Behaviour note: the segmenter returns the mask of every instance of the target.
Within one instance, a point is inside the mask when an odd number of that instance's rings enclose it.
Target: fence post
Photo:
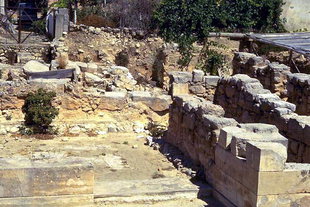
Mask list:
[[[21,9],[22,8],[18,7],[18,15],[19,19],[18,34],[18,42],[20,45],[21,41],[21,28],[22,30],[21,26],[22,28],[21,17],[22,16],[21,13],[22,15]]]

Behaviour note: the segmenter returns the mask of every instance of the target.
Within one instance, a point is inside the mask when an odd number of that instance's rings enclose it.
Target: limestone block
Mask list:
[[[111,66],[111,69],[110,67],[108,71],[110,71],[108,72],[114,75],[125,75],[129,73],[129,69],[125,67],[119,66]]]
[[[106,92],[101,98],[98,107],[99,110],[109,110],[113,111],[122,110],[127,104],[127,93],[123,92]]]
[[[32,60],[28,62],[24,65],[24,67],[23,68],[25,73],[36,72],[44,72],[49,71],[49,67],[46,65],[37,61],[33,60]]]
[[[273,125],[260,123],[248,123],[246,124],[239,124],[238,126],[241,128],[251,132],[258,133],[278,133],[279,131],[277,127]]]
[[[77,66],[79,66],[81,71],[83,72],[87,72],[87,67],[88,67],[87,63],[81,62],[75,62]]]
[[[82,71],[84,72],[95,73],[98,71],[98,65],[95,63],[89,63],[88,62],[86,71]]]
[[[269,64],[268,65],[270,70],[275,71],[283,72],[288,71],[290,71],[290,67],[287,66],[283,64],[279,64],[279,63],[274,62]]]
[[[187,72],[173,71],[174,72],[170,72],[169,75],[170,79],[170,83],[190,83],[192,80],[192,74],[191,72]]]
[[[85,82],[89,85],[100,84],[104,83],[104,80],[101,78],[100,77],[88,72],[85,72],[84,75]]]
[[[206,92],[206,88],[201,85],[199,85],[195,84],[197,85],[192,85],[189,87],[189,91],[194,94],[197,95],[202,95]]]
[[[265,142],[257,142],[249,141],[246,145],[246,157],[248,165],[255,170],[260,171],[283,171],[285,165],[284,165],[287,159],[287,147],[286,147],[279,143]]]
[[[213,115],[203,115],[203,121],[204,125],[210,129],[220,129],[226,126],[236,126],[238,124],[237,121],[231,118],[218,117]]]
[[[129,93],[130,97],[131,98],[133,102],[140,102],[146,105],[156,112],[163,111],[167,111],[172,101],[170,96],[168,95],[154,95],[149,92],[141,91],[134,91]]]
[[[181,95],[188,94],[189,94],[189,84],[187,83],[173,83],[172,86],[172,94],[170,95],[175,96]]]
[[[247,65],[252,66],[260,66],[265,64],[265,62],[263,58],[259,56],[252,56],[254,57],[250,57],[247,62]]]
[[[207,174],[207,179],[212,185],[215,190],[219,192],[224,196],[231,202],[236,206],[249,207],[255,206],[256,200],[256,195],[243,185],[242,184],[226,174],[227,173],[221,170],[220,170],[216,167],[212,167],[212,170],[208,171]]]
[[[58,94],[64,94],[65,84],[71,81],[70,79],[32,79],[34,80],[29,80],[28,82],[32,89],[36,89],[43,88],[43,89],[53,91],[57,93]]]
[[[2,159],[0,163],[5,165],[0,170],[0,198],[17,197],[51,196],[68,195],[93,194],[94,180],[94,173],[93,168],[89,163],[81,161],[71,161],[67,162],[63,161],[58,161],[58,163],[39,164],[31,163],[20,167],[19,163],[13,167],[10,163],[4,164]]]
[[[256,57],[256,55],[252,53],[242,52],[235,52],[234,56],[234,60],[237,61],[239,61],[243,63],[246,63],[250,58],[255,57]]]
[[[232,140],[233,135],[235,134],[242,133],[246,133],[246,130],[238,127],[225,127],[220,130],[218,145],[225,149],[226,149],[231,146],[230,145]]]
[[[308,116],[291,116],[289,120],[287,126],[287,135],[293,139],[300,141],[308,141],[310,136],[310,135],[305,133],[309,131],[308,127],[305,126],[310,126],[310,117]]]
[[[220,77],[218,76],[206,76],[204,77],[205,81],[205,86],[209,88],[210,87],[216,87],[220,79]]]
[[[269,102],[268,105],[269,105],[271,109],[280,108],[286,108],[292,111],[293,113],[296,109],[296,105],[285,101],[271,101],[273,102]]]
[[[304,207],[308,207],[310,202],[310,194],[308,193],[300,193],[296,194],[288,194],[272,195],[268,195],[258,196],[257,198],[257,202],[256,206],[259,207],[270,207],[274,206],[281,207],[290,207],[296,205],[294,206]]]
[[[245,159],[238,157],[234,156],[230,151],[217,146],[215,150],[215,163],[217,168],[221,169],[221,171],[225,172],[226,175],[229,176],[240,183],[244,186],[249,189],[249,191],[255,194],[257,193],[258,177],[258,172],[248,166]]]
[[[257,194],[260,195],[285,194],[304,193],[309,193],[310,195],[310,180],[309,171],[301,172],[302,171],[286,170],[282,172],[259,172],[258,185],[258,190]]]
[[[192,81],[196,83],[199,82],[203,82],[204,76],[204,72],[201,70],[193,70],[192,75],[193,75],[193,79]]]
[[[4,198],[0,198],[0,206],[5,207],[35,207],[33,206],[40,207],[55,207],[60,206],[73,207],[77,207],[94,206],[94,196],[92,195],[73,195],[65,196],[61,195],[63,196],[48,196],[30,197],[26,197]]]

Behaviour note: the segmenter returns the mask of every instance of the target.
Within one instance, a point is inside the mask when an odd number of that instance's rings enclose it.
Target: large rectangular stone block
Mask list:
[[[279,194],[285,194],[306,193],[310,193],[310,165],[306,164],[294,163],[290,163],[283,172],[259,172],[258,185],[258,195]]]
[[[62,206],[69,207],[86,207],[95,206],[94,201],[94,196],[92,195],[71,195],[67,196],[51,196],[29,197],[24,197],[4,198],[0,198],[0,206],[3,207],[58,207]]]
[[[225,149],[229,147],[231,143],[233,135],[237,134],[238,133],[246,133],[246,130],[238,127],[225,127],[220,130],[220,131],[218,144]]]
[[[173,83],[172,86],[171,95],[173,96],[184,95],[189,94],[189,84],[187,83]]]
[[[287,147],[279,143],[265,142],[257,142],[249,141],[246,145],[246,157],[248,165],[255,170],[260,171],[283,171],[287,157]]]
[[[215,154],[215,161],[216,167],[222,170],[226,175],[231,177],[246,187],[250,191],[255,194],[257,193],[258,179],[258,172],[248,166],[245,159],[239,158],[235,156],[230,152],[220,147],[216,147]]]
[[[126,106],[127,102],[127,93],[121,92],[106,92],[101,98],[98,107],[99,110],[109,110],[114,111],[121,110]]]
[[[0,167],[0,198],[21,197],[46,196],[72,195],[87,194],[93,194],[94,178],[94,173],[93,166],[86,162],[78,161],[76,162],[70,162],[49,164],[41,163],[42,164],[27,163],[27,166],[13,166],[9,164],[5,167]]]

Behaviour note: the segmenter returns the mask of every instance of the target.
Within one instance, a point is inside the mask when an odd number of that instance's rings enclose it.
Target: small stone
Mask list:
[[[139,147],[136,145],[132,145],[133,150],[134,149],[137,149]]]
[[[66,137],[65,137],[61,139],[61,141],[66,142],[68,142],[70,140]]]
[[[82,54],[82,53],[86,52],[84,50],[80,49],[78,49],[78,53]]]

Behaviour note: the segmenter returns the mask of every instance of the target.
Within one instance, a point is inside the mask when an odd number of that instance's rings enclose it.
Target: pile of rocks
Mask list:
[[[72,24],[70,25],[71,29],[72,29],[76,31],[81,31],[93,34],[95,34],[99,35],[103,32],[107,33],[120,34],[128,35],[134,38],[141,39],[145,38],[147,33],[144,31],[140,29],[132,28],[128,28],[126,27],[122,29],[118,28],[104,27],[98,27],[88,26],[83,24],[75,25],[77,24]]]

